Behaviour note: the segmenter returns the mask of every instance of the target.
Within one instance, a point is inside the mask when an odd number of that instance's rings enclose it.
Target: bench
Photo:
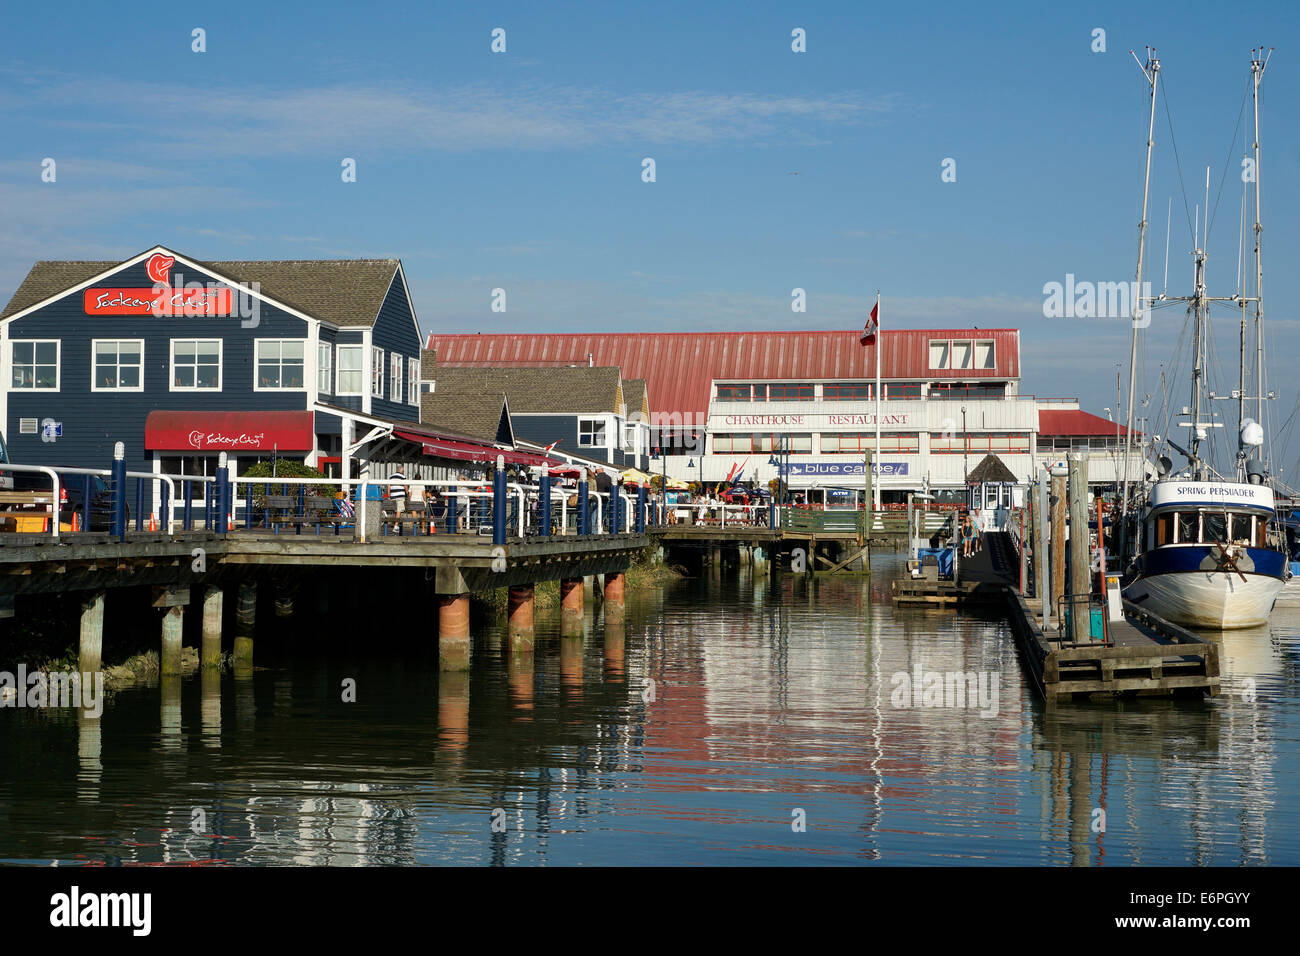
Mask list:
[[[428,516],[426,502],[406,500],[402,514],[397,514],[397,502],[390,499],[381,502],[381,519],[384,525],[384,534],[387,534],[390,526],[396,528],[397,536],[402,536],[404,528],[409,528],[411,535],[427,531]]]
[[[318,536],[322,525],[332,525],[337,536],[340,527],[349,522],[349,518],[337,512],[335,498],[311,495],[303,498],[303,514],[298,514],[299,500],[296,495],[265,495],[263,509],[268,514],[267,526],[278,533],[279,527],[283,525],[294,526],[300,535],[303,525],[314,525]]]

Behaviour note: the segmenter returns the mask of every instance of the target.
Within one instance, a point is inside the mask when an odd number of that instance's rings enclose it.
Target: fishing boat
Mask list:
[[[1269,481],[1264,429],[1246,414],[1246,401],[1256,402],[1258,420],[1262,420],[1263,384],[1262,277],[1259,238],[1259,183],[1255,176],[1255,295],[1208,296],[1205,277],[1208,240],[1209,172],[1207,168],[1205,218],[1199,208],[1193,234],[1194,289],[1191,295],[1138,298],[1134,314],[1134,347],[1130,365],[1130,384],[1135,370],[1137,333],[1143,306],[1163,301],[1186,301],[1193,328],[1191,400],[1179,425],[1190,430],[1186,448],[1166,437],[1165,444],[1187,459],[1186,467],[1175,472],[1170,457],[1160,456],[1157,480],[1138,496],[1130,545],[1133,556],[1123,597],[1177,624],[1219,631],[1264,625],[1291,571]],[[1209,311],[1213,301],[1241,308],[1240,377],[1231,397],[1238,402],[1238,430],[1234,473],[1229,477],[1217,472],[1202,447],[1211,428],[1222,427],[1207,410],[1207,402],[1219,397],[1205,387]],[[1247,396],[1246,365],[1247,305],[1253,305],[1257,347],[1255,395]],[[1255,153],[1253,169],[1258,170],[1258,91],[1267,59],[1262,49],[1252,52],[1255,106]],[[1152,139],[1149,135],[1138,261],[1138,289],[1141,283]],[[1151,51],[1143,69],[1151,88],[1151,131],[1154,127],[1155,95],[1160,66]],[[1128,509],[1127,486],[1122,500]]]

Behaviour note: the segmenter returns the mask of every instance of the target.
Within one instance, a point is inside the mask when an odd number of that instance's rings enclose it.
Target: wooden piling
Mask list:
[[[470,619],[469,594],[438,594],[439,615],[438,619],[439,665],[442,671],[467,671],[470,665]]]
[[[201,665],[204,669],[216,669],[220,667],[221,661],[222,620],[224,605],[224,591],[219,587],[207,587],[204,592],[202,618]]]
[[[239,584],[236,618],[237,624],[233,647],[233,663],[237,668],[251,668],[253,660],[253,638],[255,631],[257,599],[257,583],[250,581],[244,581]]]
[[[1069,590],[1071,597],[1070,613],[1071,617],[1070,637],[1073,642],[1082,643],[1089,640],[1090,617],[1087,603],[1082,599],[1091,593],[1090,580],[1089,541],[1087,511],[1087,461],[1082,453],[1072,452],[1069,457],[1069,504],[1070,538],[1069,542],[1070,560]]]
[[[510,586],[508,593],[508,614],[510,643],[512,651],[532,650],[534,645],[535,628],[534,623],[535,590],[533,585]]]
[[[1053,616],[1058,615],[1061,607],[1060,601],[1065,592],[1065,539],[1067,496],[1067,477],[1063,475],[1052,475],[1051,484],[1051,555],[1050,559],[1051,571],[1051,612]],[[1058,620],[1055,625],[1060,628],[1063,624]]]
[[[581,636],[583,632],[583,597],[584,583],[582,578],[566,578],[561,580],[561,603],[562,609],[561,632],[563,636]]]
[[[81,610],[79,644],[79,669],[82,674],[91,674],[100,670],[102,665],[102,641],[105,592],[96,591],[83,601]]]
[[[164,676],[179,675],[181,671],[181,653],[184,610],[182,606],[173,606],[166,609],[162,619],[162,627],[160,665],[160,673]]]

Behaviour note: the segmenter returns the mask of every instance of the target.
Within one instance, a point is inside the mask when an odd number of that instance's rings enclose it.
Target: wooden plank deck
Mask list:
[[[1129,603],[1124,601],[1125,620],[1109,623],[1111,644],[1068,645],[1058,631],[1044,632],[1022,595],[1009,588],[1005,591],[1010,619],[1035,685],[1047,701],[1087,697],[1203,695],[1217,696],[1220,686],[1219,646]]]

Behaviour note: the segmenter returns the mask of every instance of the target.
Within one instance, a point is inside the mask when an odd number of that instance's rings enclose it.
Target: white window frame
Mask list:
[[[306,339],[284,338],[254,338],[253,384],[253,391],[258,392],[271,391],[275,392],[292,391],[307,391],[307,363],[308,343]],[[303,382],[302,386],[262,386],[259,381],[260,359],[260,349],[264,343],[278,343],[283,351],[283,343],[301,343],[302,347]],[[283,353],[279,359],[281,379],[283,377]]]
[[[420,358],[409,358],[408,363],[407,403],[417,407],[420,403]]]
[[[927,357],[928,367],[933,370],[941,370],[951,368],[951,356],[952,344],[951,340],[943,339],[945,340],[929,340]],[[934,357],[934,350],[936,346],[943,346],[945,351],[942,364],[935,364]]]
[[[364,396],[365,380],[364,345],[360,343],[344,343],[336,345],[335,378],[335,389],[333,393],[336,396]],[[344,371],[358,375],[358,388],[354,391],[346,390],[342,387],[341,378]],[[355,351],[357,355],[357,368],[345,370],[342,367],[341,356],[347,350]]]
[[[588,448],[608,448],[609,423],[604,418],[590,417],[585,418],[581,417],[578,420],[578,446]],[[604,434],[604,441],[598,444],[594,441],[588,442],[583,441],[584,428],[592,425],[592,434],[593,440],[597,429]]]
[[[10,367],[8,383],[8,390],[15,391],[48,393],[61,391],[61,339],[16,339],[10,341]],[[55,370],[55,384],[54,388],[42,387],[37,387],[35,383],[35,345],[53,343],[56,347]],[[12,347],[17,344],[33,344],[33,384],[29,386],[16,386],[12,384],[13,379],[12,370],[15,365]]]
[[[973,345],[972,368],[977,369],[992,370],[996,370],[997,366],[997,357],[995,340],[977,340],[973,340]],[[985,365],[980,364],[977,362],[980,346],[987,346],[990,363]]]
[[[170,391],[197,392],[221,392],[224,382],[224,342],[222,338],[181,337],[170,339],[169,344],[169,371],[168,382]],[[217,359],[217,383],[216,387],[188,386],[179,386],[175,384],[176,356],[176,346],[177,342],[194,342],[196,346],[196,372],[195,379],[197,383],[197,345],[201,342],[216,342],[218,346]]]
[[[90,387],[92,392],[144,392],[145,363],[145,340],[141,338],[93,338],[91,342],[90,359],[90,373],[91,383]],[[97,346],[104,343],[114,343],[118,345],[118,359],[116,365],[119,379],[122,366],[120,359],[120,346],[125,343],[138,344],[140,356],[140,368],[139,385],[135,387],[113,386],[100,386],[96,384],[97,357]]]
[[[371,397],[385,399],[384,383],[385,367],[384,369],[385,350],[378,347],[372,347],[370,373],[371,380],[370,393]]]
[[[317,349],[317,367],[316,372],[317,392],[327,394],[333,394],[333,344],[328,342],[319,342]]]
[[[389,355],[389,375],[390,379],[389,388],[389,399],[395,403],[401,403],[404,397],[403,382],[403,356],[394,352]]]

